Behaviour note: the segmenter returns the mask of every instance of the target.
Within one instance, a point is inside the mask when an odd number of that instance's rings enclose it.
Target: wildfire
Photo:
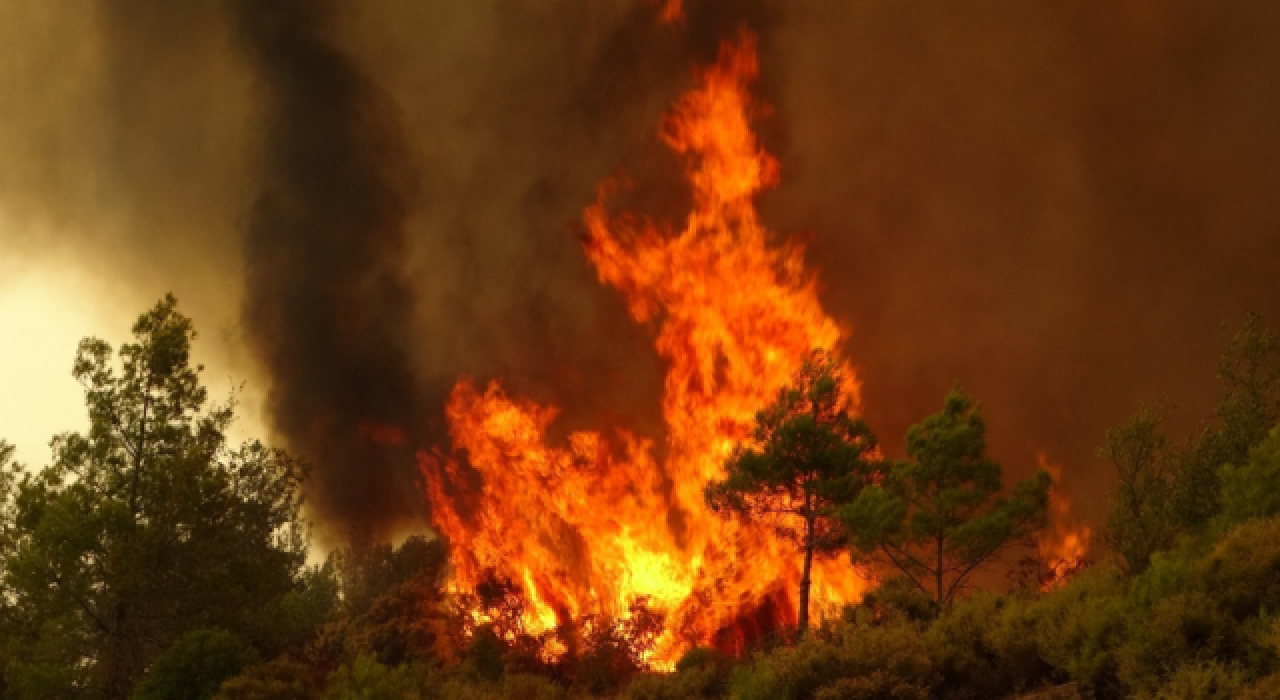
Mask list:
[[[823,311],[799,245],[773,241],[758,219],[753,198],[778,182],[779,164],[758,145],[750,124],[762,111],[747,91],[758,70],[754,38],[746,34],[723,46],[718,62],[697,74],[697,86],[678,100],[662,123],[660,136],[685,162],[694,206],[680,230],[631,214],[610,212],[609,201],[620,185],[612,181],[602,184],[597,202],[586,210],[584,250],[603,283],[621,291],[636,322],[657,321],[656,349],[666,362],[663,409],[667,429],[665,459],[655,462],[652,443],[624,429],[572,433],[564,444],[549,445],[545,436],[558,410],[508,396],[497,381],[481,388],[466,378],[458,382],[446,407],[454,448],[463,452],[474,473],[444,453],[421,454],[436,524],[455,547],[453,586],[465,592],[494,575],[521,586],[527,603],[523,626],[535,633],[585,615],[625,618],[638,600],[666,616],[652,661],[660,667],[694,644],[737,648],[761,630],[794,622],[800,558],[793,544],[780,540],[771,529],[723,519],[709,512],[702,494],[707,481],[722,476],[723,461],[736,443],[748,438],[754,416],[792,376],[813,348],[835,350],[845,332]],[[817,564],[812,595],[818,617],[826,607],[857,600],[865,586],[845,560]],[[859,388],[851,367],[843,367],[855,405]]]
[[[1038,542],[1040,557],[1046,569],[1041,577],[1041,590],[1049,590],[1063,583],[1086,564],[1093,531],[1089,526],[1078,522],[1071,512],[1071,501],[1059,486],[1062,472],[1061,465],[1051,464],[1042,452],[1038,457],[1041,467],[1050,473],[1054,486],[1050,492],[1049,511],[1049,527]]]

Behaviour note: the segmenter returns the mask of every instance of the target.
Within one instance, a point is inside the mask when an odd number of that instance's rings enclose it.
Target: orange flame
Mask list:
[[[659,321],[656,348],[667,364],[662,412],[668,429],[665,460],[656,463],[650,442],[624,430],[573,433],[565,445],[549,446],[544,438],[557,409],[509,397],[496,381],[481,390],[466,378],[456,384],[447,408],[454,448],[464,451],[479,477],[474,482],[452,458],[438,453],[421,455],[437,526],[455,546],[454,585],[465,591],[492,571],[522,586],[530,605],[525,628],[538,632],[580,615],[625,616],[632,602],[642,599],[668,617],[652,660],[661,667],[694,643],[737,647],[762,628],[794,623],[800,554],[768,528],[722,519],[709,511],[702,496],[707,481],[723,476],[723,463],[735,444],[749,437],[754,416],[793,375],[813,348],[834,351],[845,333],[822,309],[798,244],[771,245],[754,207],[754,196],[778,182],[778,163],[757,144],[750,121],[761,112],[747,91],[758,70],[753,36],[744,34],[738,42],[723,45],[719,62],[698,74],[698,86],[679,99],[663,122],[660,137],[685,160],[695,206],[678,234],[632,214],[611,215],[607,204],[618,185],[607,181],[584,216],[587,229],[584,249],[602,282],[621,291],[636,321]],[[817,617],[834,605],[857,600],[866,586],[846,562],[819,561],[815,567],[812,597]],[[851,366],[843,365],[847,393],[856,407],[860,388]]]
[[[1038,542],[1041,558],[1047,567],[1041,586],[1042,590],[1049,590],[1062,584],[1085,564],[1093,534],[1092,528],[1078,521],[1071,512],[1071,502],[1060,486],[1062,471],[1061,465],[1051,464],[1042,452],[1038,457],[1041,468],[1049,472],[1053,481],[1049,503],[1049,527]]]

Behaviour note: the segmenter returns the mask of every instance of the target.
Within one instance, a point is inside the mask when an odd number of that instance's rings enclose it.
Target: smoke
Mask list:
[[[414,186],[413,165],[407,161],[400,125],[387,97],[331,39],[328,5],[307,0],[246,0],[234,4],[238,30],[258,73],[265,109],[261,190],[254,204],[245,235],[245,325],[272,384],[267,406],[274,426],[289,443],[314,465],[312,507],[344,524],[370,520],[375,512],[382,525],[412,518],[420,501],[392,451],[400,437],[378,442],[370,437],[383,425],[412,431],[426,423],[410,364],[412,293],[402,265],[406,249],[405,223]]]
[[[1214,402],[1213,369],[1224,322],[1236,323],[1248,308],[1280,321],[1275,262],[1280,259],[1280,175],[1278,10],[1265,3],[1025,3],[991,0],[952,6],[897,0],[859,2],[688,0],[682,24],[660,25],[655,3],[627,0],[524,2],[225,0],[95,2],[71,12],[41,0],[11,0],[0,13],[0,89],[21,110],[0,110],[0,218],[35,224],[5,228],[5,250],[45,257],[51,249],[93,266],[143,303],[172,288],[233,365],[259,367],[269,424],[281,440],[316,466],[311,503],[337,531],[383,533],[423,517],[412,451],[447,443],[440,408],[455,377],[503,378],[512,393],[564,406],[557,429],[628,427],[661,441],[661,362],[652,349],[652,328],[632,323],[616,293],[599,285],[579,248],[580,216],[602,178],[623,172],[636,182],[634,208],[678,222],[689,200],[677,162],[655,138],[660,115],[725,39],[746,27],[761,34],[762,94],[775,112],[760,124],[766,145],[781,159],[783,186],[764,198],[764,220],[782,233],[812,232],[810,259],[820,271],[825,302],[851,329],[848,350],[864,382],[865,414],[891,450],[957,379],[984,402],[995,450],[1016,476],[1035,467],[1037,450],[1062,463],[1069,491],[1098,518],[1108,473],[1091,454],[1105,430],[1147,399],[1165,396],[1186,407],[1188,426]],[[375,426],[395,426],[405,439],[392,445]]]
[[[1225,338],[1251,309],[1280,324],[1280,302],[1275,283],[1280,250],[1280,212],[1272,200],[1280,185],[1280,135],[1262,125],[1280,120],[1280,52],[1272,38],[1280,26],[1280,7],[1263,3],[1030,3],[986,1],[949,6],[920,2],[864,2],[830,12],[823,3],[801,3],[782,42],[789,46],[781,104],[795,157],[784,163],[785,190],[769,200],[768,220],[815,230],[812,259],[821,262],[831,310],[851,323],[850,355],[862,368],[867,416],[890,449],[900,449],[906,426],[940,407],[944,391],[958,379],[984,403],[994,450],[1014,476],[1029,473],[1040,450],[1064,466],[1064,481],[1083,513],[1097,523],[1106,512],[1111,469],[1093,456],[1107,428],[1127,419],[1143,401],[1166,398],[1181,407],[1174,429],[1191,431],[1217,401],[1216,362]]]

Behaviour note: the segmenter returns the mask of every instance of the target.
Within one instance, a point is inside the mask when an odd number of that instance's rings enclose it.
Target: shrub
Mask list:
[[[1253,518],[1280,515],[1280,490],[1275,487],[1280,481],[1280,425],[1272,430],[1264,441],[1252,449],[1246,463],[1239,465],[1225,465],[1220,469],[1222,516],[1223,521],[1229,524],[1240,523]]]
[[[265,664],[250,667],[240,675],[225,682],[214,697],[217,700],[309,700],[318,697],[319,693],[311,673],[305,666],[286,657],[282,657]]]
[[[644,674],[637,677],[628,685],[620,697],[626,700],[682,700],[688,698],[717,698],[723,696],[728,688],[729,674],[732,668],[732,659],[711,648],[695,647],[684,654],[675,664],[675,673],[665,674]]]
[[[416,700],[424,697],[422,690],[425,683],[425,672],[419,667],[414,665],[386,666],[380,663],[371,655],[362,655],[349,665],[345,665],[330,674],[323,697],[327,700]]]
[[[223,683],[257,661],[257,652],[242,640],[229,632],[214,629],[192,631],[182,637],[155,660],[150,669],[136,687],[132,695],[133,700],[206,700],[212,697]]]
[[[997,618],[1004,603],[998,596],[980,593],[955,605],[936,620],[927,633],[928,651],[933,664],[942,678],[943,696],[956,699],[1000,697],[1017,689],[1018,682],[1004,665],[990,638],[990,624]]]
[[[860,605],[872,609],[879,615],[891,610],[896,611],[915,621],[933,620],[937,615],[938,610],[934,600],[910,579],[904,576],[899,576],[888,580],[866,595]]]
[[[1236,700],[1240,692],[1245,686],[1245,677],[1243,672],[1237,668],[1216,662],[1208,662],[1203,664],[1189,665],[1180,667],[1165,684],[1152,694],[1144,696],[1155,700]]]
[[[934,679],[933,668],[923,636],[915,625],[903,622],[876,626],[845,624],[835,626],[825,635],[810,634],[794,647],[780,649],[767,656],[759,656],[751,666],[734,669],[729,682],[732,697],[742,699],[811,700],[815,698],[851,698],[896,697],[882,693],[895,692],[928,693]]]
[[[1280,518],[1247,522],[1230,531],[1204,560],[1199,568],[1199,577],[1204,590],[1211,593],[1237,620],[1258,614],[1262,608],[1280,609]]]
[[[876,671],[867,675],[840,679],[818,689],[814,700],[929,700],[929,686],[882,671]]]
[[[1072,580],[1068,584],[1041,597],[1035,604],[1035,641],[1041,658],[1060,673],[1105,694],[1114,693],[1118,685],[1117,674],[1118,662],[1116,650],[1127,639],[1129,610],[1124,596],[1126,587],[1116,571],[1104,568],[1096,568]]]
[[[567,697],[566,691],[560,686],[545,677],[529,674],[508,674],[502,680],[502,697],[511,700],[562,700]]]
[[[1263,678],[1251,685],[1242,689],[1236,697],[1236,700],[1273,700],[1280,697],[1280,675],[1271,675]]]
[[[722,697],[727,691],[729,667],[719,668],[712,666],[705,666],[681,670],[670,674],[650,673],[637,676],[624,690],[620,696],[621,700],[684,700],[694,698],[712,699]]]
[[[1172,596],[1155,604],[1142,625],[1137,626],[1134,636],[1122,651],[1121,662],[1122,676],[1132,689],[1148,692],[1178,673],[1186,676],[1180,683],[1188,683],[1197,678],[1217,678],[1209,671],[1201,672],[1200,664],[1236,658],[1239,648],[1235,622],[1211,598],[1199,592]]]

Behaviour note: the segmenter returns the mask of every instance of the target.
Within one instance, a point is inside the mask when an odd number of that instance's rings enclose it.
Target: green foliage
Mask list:
[[[844,539],[836,514],[837,507],[853,499],[867,476],[869,455],[875,447],[875,439],[866,423],[850,414],[850,402],[838,362],[823,352],[814,352],[789,385],[780,389],[773,402],[756,416],[752,444],[738,446],[726,464],[726,479],[706,485],[706,500],[712,509],[773,525],[780,534],[795,541],[802,551],[803,563],[799,595],[798,628],[803,634],[808,624],[808,601],[812,558],[840,550]]]
[[[780,648],[768,655],[756,658],[751,665],[736,668],[730,677],[730,696],[740,700],[800,700],[848,698],[927,698],[935,680],[925,640],[916,626],[905,621],[878,626],[843,623],[824,633],[806,636],[796,646]]]
[[[728,687],[729,674],[733,667],[733,660],[711,648],[695,647],[687,652],[677,661],[674,673],[648,673],[636,676],[619,697],[624,700],[680,700],[700,698],[707,700],[723,697]]]
[[[1028,686],[1038,678],[1043,669],[1036,654],[1033,634],[1026,628],[1015,634],[1008,633],[1015,627],[1026,626],[1021,618],[1022,603],[1020,599],[1004,599],[990,594],[980,593],[961,601],[945,611],[929,628],[926,637],[930,657],[942,680],[940,691],[943,697],[959,700],[1000,696]],[[1015,614],[1010,615],[1013,604],[1017,606]]]
[[[1246,687],[1246,677],[1242,670],[1232,666],[1212,661],[1199,664],[1187,665],[1178,668],[1167,682],[1153,692],[1141,694],[1137,697],[1149,698],[1153,700],[1235,700]]]
[[[568,696],[567,692],[559,685],[545,677],[529,674],[508,674],[502,680],[502,697],[511,700],[565,700]]]
[[[408,538],[400,545],[358,543],[335,553],[329,565],[335,568],[341,590],[341,597],[348,614],[360,614],[368,610],[378,598],[405,583],[414,582],[437,586],[442,582],[448,560],[448,546],[444,540],[416,535]]]
[[[331,561],[303,569],[297,577],[294,588],[278,598],[266,602],[249,625],[249,634],[266,658],[287,653],[300,653],[316,636],[317,632],[336,620],[343,610],[340,584]]]
[[[440,588],[449,555],[445,541],[413,536],[399,546],[359,544],[335,552],[322,566],[309,571],[303,594],[283,602],[291,604],[286,612],[306,622],[326,621],[317,637],[307,646],[308,657],[328,668],[353,663],[361,655],[370,655],[380,663],[392,666],[412,661],[454,660],[460,650],[463,620],[450,609]]]
[[[1046,516],[1050,477],[1044,470],[1016,485],[1009,499],[996,496],[1001,489],[1001,467],[986,456],[985,425],[976,402],[956,388],[945,399],[943,411],[910,428],[907,437],[908,462],[889,462],[881,483],[864,489],[858,497],[840,511],[857,551],[892,565],[930,595],[939,608],[949,605],[966,584],[971,574],[1006,546],[1020,540],[1042,527]]]
[[[1184,538],[1180,546],[1165,552],[1158,552],[1153,555],[1147,568],[1130,582],[1129,599],[1145,611],[1158,601],[1172,595],[1190,590],[1199,583],[1198,568],[1205,553],[1203,543],[1195,539]]]
[[[1035,641],[1041,657],[1059,673],[1096,689],[1110,690],[1117,686],[1118,659],[1117,650],[1127,639],[1130,616],[1124,583],[1116,572],[1104,569],[1087,572],[1036,601],[1033,606],[1035,619]]]
[[[1220,426],[1213,436],[1211,448],[1213,454],[1207,465],[1213,468],[1229,463],[1244,463],[1251,451],[1280,420],[1280,338],[1268,328],[1263,327],[1259,315],[1250,314],[1241,328],[1230,340],[1220,362],[1218,375],[1223,389],[1223,396],[1215,413]]]
[[[1177,594],[1158,602],[1135,628],[1134,636],[1122,651],[1120,665],[1122,678],[1131,689],[1150,692],[1169,679],[1181,669],[1212,662],[1219,659],[1234,659],[1240,648],[1235,622],[1212,598],[1200,593]]]
[[[939,611],[933,599],[912,580],[905,576],[896,576],[884,582],[874,590],[866,594],[860,604],[861,607],[868,607],[880,614],[884,614],[889,611],[896,611],[914,621],[922,621],[934,619]]]
[[[1156,408],[1146,408],[1139,412],[1128,425],[1107,431],[1105,444],[1098,455],[1109,460],[1117,470],[1118,482],[1112,494],[1112,510],[1102,534],[1107,545],[1120,556],[1127,572],[1139,573],[1145,569],[1154,553],[1172,545],[1178,532],[1173,512],[1172,453],[1171,441],[1162,431],[1162,411]]]
[[[1280,674],[1264,677],[1247,687],[1240,689],[1234,700],[1273,700],[1280,697]]]
[[[1201,564],[1198,573],[1204,590],[1214,596],[1235,619],[1240,619],[1259,614],[1263,609],[1280,610],[1280,518],[1247,522],[1231,531],[1219,542]]]
[[[1214,422],[1195,438],[1177,446],[1162,430],[1160,409],[1145,408],[1128,425],[1109,431],[1100,455],[1115,464],[1119,479],[1113,494],[1113,509],[1103,533],[1106,543],[1121,556],[1129,573],[1141,573],[1155,553],[1171,547],[1180,536],[1193,535],[1215,520],[1226,526],[1244,519],[1280,513],[1280,504],[1268,485],[1278,474],[1276,443],[1271,442],[1254,452],[1280,420],[1280,339],[1261,325],[1257,316],[1252,315],[1226,346],[1218,372],[1223,394],[1214,416]]]
[[[225,682],[214,696],[215,700],[313,700],[320,696],[311,671],[304,665],[288,657],[281,657],[268,663],[250,667],[240,675]]]
[[[232,449],[225,437],[234,416],[234,403],[211,405],[188,356],[195,332],[170,295],[140,317],[133,329],[134,339],[115,354],[105,342],[89,338],[81,343],[72,374],[83,384],[90,422],[88,433],[68,433],[54,438],[54,463],[38,473],[8,478],[5,485],[7,555],[2,576],[14,639],[10,674],[18,682],[63,683],[62,695],[126,697],[153,659],[191,629],[220,627],[255,639],[258,611],[295,588],[305,555],[305,536],[299,520],[301,468],[284,453],[252,442]],[[59,674],[38,670],[61,667]]]
[[[225,681],[237,675],[241,670],[257,661],[257,652],[244,641],[223,630],[196,630],[185,635],[157,658],[131,695],[132,700],[209,700]]]
[[[1222,488],[1222,523],[1226,525],[1240,523],[1253,518],[1271,517],[1280,514],[1280,456],[1280,426],[1272,429],[1266,439],[1251,450],[1247,461],[1236,465],[1229,463],[1224,464],[1220,472]]]
[[[326,685],[324,700],[415,700],[426,697],[421,693],[425,682],[425,671],[417,666],[406,664],[393,667],[384,666],[372,656],[359,656],[352,664],[343,666],[331,674]]]

